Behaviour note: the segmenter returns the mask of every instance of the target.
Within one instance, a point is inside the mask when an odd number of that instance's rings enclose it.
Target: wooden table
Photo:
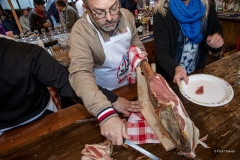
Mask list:
[[[62,110],[58,112],[47,116],[41,120],[22,127],[7,132],[0,136],[0,160],[19,159],[30,159],[43,160],[50,159],[64,160],[68,159],[79,160],[81,156],[81,151],[84,147],[85,144],[101,143],[105,138],[101,136],[97,120],[90,115],[84,106],[78,104]],[[234,90],[234,97],[232,101],[224,106],[213,108],[200,106],[189,101],[181,95],[177,85],[173,83],[169,83],[171,87],[180,98],[187,112],[191,119],[200,130],[200,138],[208,134],[208,138],[206,141],[210,148],[206,149],[199,145],[196,149],[196,159],[203,160],[213,159],[214,160],[239,160],[240,156],[240,88],[233,86],[234,81],[236,80],[237,68],[240,58],[240,51],[208,65],[204,68],[197,71],[196,73],[206,73],[218,76],[229,82],[232,86]],[[130,147],[126,149],[121,146],[114,146],[112,157],[117,160],[136,160],[139,156],[139,160],[145,160],[149,159]],[[176,155],[176,150],[173,150],[166,152],[160,144],[143,144],[142,147],[164,160],[189,159],[183,156]],[[130,100],[137,100],[137,94],[136,85],[129,85],[120,88],[114,91],[117,94]]]

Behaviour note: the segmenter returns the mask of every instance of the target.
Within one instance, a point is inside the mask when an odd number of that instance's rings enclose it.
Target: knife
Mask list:
[[[143,154],[148,157],[152,159],[153,160],[162,160],[146,150],[142,148],[130,141],[126,139],[124,143],[125,144],[126,144],[131,147],[135,149]]]

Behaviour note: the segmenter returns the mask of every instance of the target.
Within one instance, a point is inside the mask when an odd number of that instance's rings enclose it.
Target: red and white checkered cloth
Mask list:
[[[132,113],[129,118],[127,124],[127,132],[130,138],[129,140],[136,144],[154,143],[160,143],[160,142],[157,137],[152,130],[141,113]]]
[[[129,57],[130,69],[128,75],[128,79],[131,84],[135,83],[136,81],[136,68],[139,63],[143,60],[148,59],[145,56],[145,55],[141,50],[139,47],[131,46],[130,45],[129,52]],[[133,78],[134,78],[134,80],[130,79]],[[134,77],[131,76],[134,75]]]
[[[146,55],[142,55],[142,51],[141,50],[139,47],[131,46],[130,45],[129,52],[129,60],[132,70],[132,71],[136,72],[136,68],[139,63],[140,62],[145,59],[148,59],[144,56]]]
[[[158,139],[152,130],[148,125],[145,119],[141,113],[132,113],[129,118],[127,124],[127,132],[130,137],[130,139],[129,140],[136,144],[153,143],[160,143]],[[129,50],[129,60],[131,68],[129,75],[134,74],[136,79],[136,68],[140,61],[147,59],[144,54],[139,47],[131,46]],[[131,80],[130,75],[128,78],[130,83],[135,83],[136,81],[137,80],[133,81]]]

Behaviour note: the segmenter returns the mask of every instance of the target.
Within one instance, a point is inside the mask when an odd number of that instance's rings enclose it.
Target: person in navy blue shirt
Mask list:
[[[18,35],[20,33],[18,27],[16,23],[12,18],[13,18],[12,13],[10,13],[6,15],[6,17],[5,19],[3,15],[2,17],[3,19],[1,20],[3,20],[2,24],[6,32],[8,31],[12,31],[14,35]]]

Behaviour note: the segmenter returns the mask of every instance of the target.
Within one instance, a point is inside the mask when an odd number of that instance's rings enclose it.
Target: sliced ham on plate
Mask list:
[[[199,95],[204,94],[204,88],[205,87],[201,86],[200,87],[199,86],[195,92],[195,94]]]

